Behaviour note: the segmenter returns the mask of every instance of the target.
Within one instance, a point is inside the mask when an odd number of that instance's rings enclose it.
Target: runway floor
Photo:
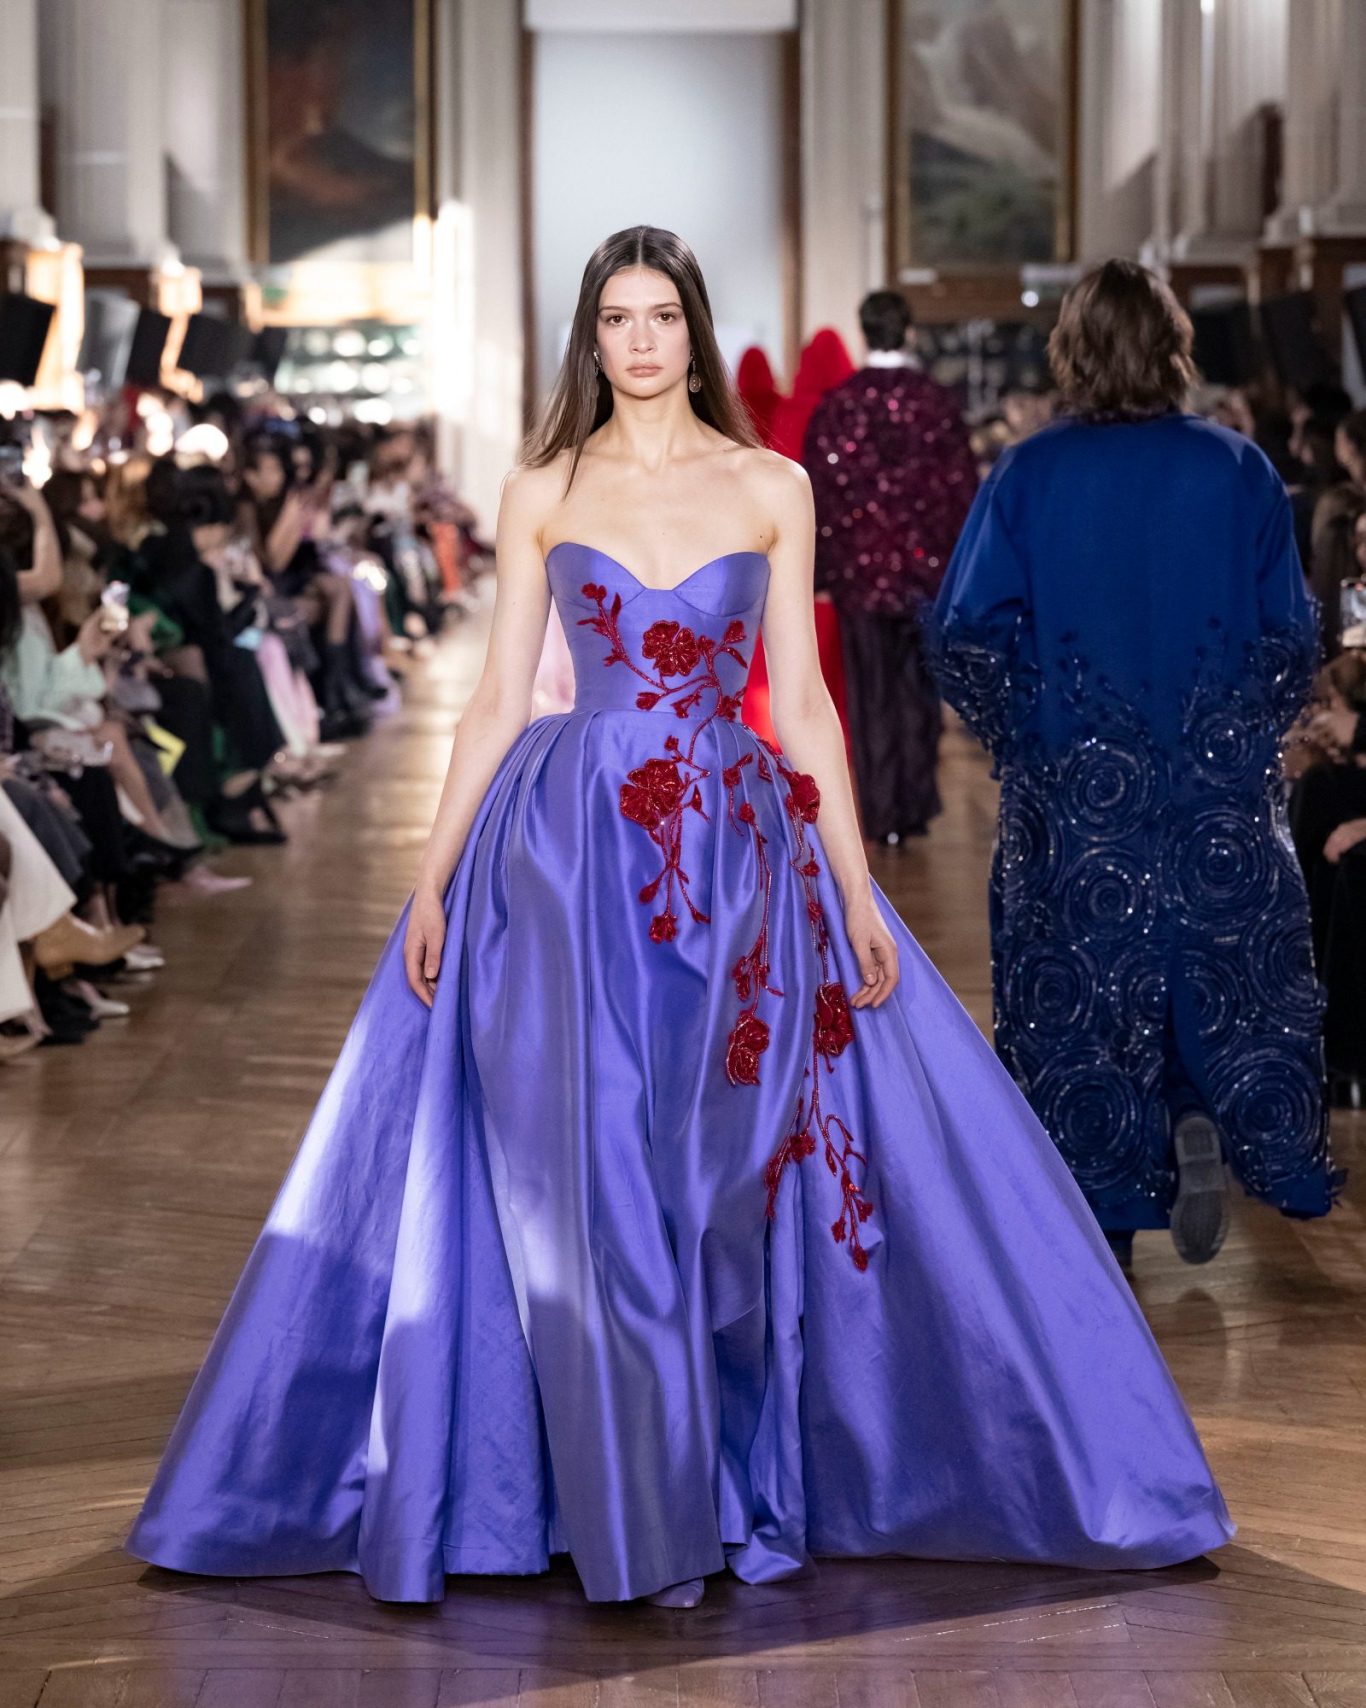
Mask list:
[[[168,969],[133,992],[134,1013],[73,1050],[40,1050],[0,1074],[0,1708],[420,1708],[709,1704],[722,1708],[1366,1708],[1366,1166],[1361,1115],[1338,1120],[1340,1160],[1358,1166],[1343,1206],[1326,1224],[1295,1224],[1242,1204],[1226,1252],[1207,1270],[1182,1267],[1163,1236],[1141,1236],[1134,1285],[1200,1427],[1241,1534],[1213,1560],[1159,1573],[1109,1574],[919,1562],[825,1563],[811,1581],[757,1588],[718,1579],[696,1614],[587,1606],[566,1569],[540,1579],[453,1579],[439,1608],[378,1606],[350,1576],[238,1581],[187,1579],[141,1566],[119,1550],[171,1424],[405,895],[436,801],[454,715],[478,666],[478,634],[451,639],[409,687],[405,711],[351,753],[344,777],[328,791],[288,803],[289,847],[231,855],[222,867],[258,875],[253,888],[224,898],[171,897],[158,930]],[[946,813],[926,842],[878,859],[877,877],[982,1024],[988,1020],[985,878],[995,801],[984,763],[960,730],[946,740]]]

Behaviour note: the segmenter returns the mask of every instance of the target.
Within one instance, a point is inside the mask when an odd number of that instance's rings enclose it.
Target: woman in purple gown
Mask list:
[[[1009,1075],[871,881],[858,835],[840,729],[819,673],[812,619],[813,511],[804,471],[756,444],[724,371],[697,262],[675,235],[641,226],[610,236],[589,260],[561,376],[499,510],[499,596],[484,675],[456,734],[448,778],[420,872],[173,1435],[128,1545],[137,1556],[186,1572],[229,1575],[356,1571],[381,1599],[438,1600],[448,1573],[537,1573],[567,1550],[590,1599],[696,1604],[708,1573],[770,1581],[822,1555],[890,1554],[1148,1568],[1193,1558],[1233,1531],[1179,1393],[1079,1191]],[[552,598],[575,657],[574,709],[528,722],[532,682]],[[737,719],[751,649],[763,624],[781,754]]]

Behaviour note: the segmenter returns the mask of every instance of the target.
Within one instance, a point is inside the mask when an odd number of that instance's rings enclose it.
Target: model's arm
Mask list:
[[[505,481],[496,532],[497,596],[484,670],[458,725],[435,822],[419,866],[404,951],[409,986],[430,1008],[441,960],[445,931],[444,892],[462,853],[475,814],[502,759],[529,721],[535,673],[544,639],[549,597],[539,535],[538,496],[546,490],[546,471],[517,470]]]
[[[899,978],[896,944],[873,898],[869,871],[858,826],[842,728],[820,670],[813,611],[814,510],[809,479],[800,465],[774,456],[765,477],[773,486],[772,511],[778,536],[770,552],[771,576],[762,630],[771,682],[771,714],[784,755],[793,768],[810,774],[821,793],[818,826],[824,851],[843,903],[846,930],[863,976],[863,987],[850,997],[852,1006],[878,1006],[889,997]]]

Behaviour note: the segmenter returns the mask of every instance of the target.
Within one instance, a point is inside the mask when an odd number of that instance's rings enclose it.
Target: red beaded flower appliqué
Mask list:
[[[709,917],[694,903],[682,857],[682,835],[685,810],[707,818],[698,785],[711,771],[694,758],[700,733],[717,717],[734,721],[740,708],[740,697],[727,694],[716,669],[717,658],[728,655],[744,668],[749,662],[737,648],[747,637],[744,623],[731,621],[720,642],[673,621],[658,621],[645,630],[640,649],[654,671],[645,669],[631,658],[619,630],[622,597],[617,593],[608,607],[606,588],[590,582],[581,591],[597,608],[595,615],[579,620],[610,642],[604,665],[624,664],[647,685],[637,694],[636,707],[646,711],[666,703],[685,721],[707,693],[715,693],[716,703],[708,715],[693,724],[686,749],[675,734],[664,740],[665,757],[655,757],[630,772],[619,793],[622,815],[645,829],[662,853],[661,871],[638,892],[642,904],[654,903],[663,889],[663,907],[651,920],[650,936],[657,943],[673,941],[677,933],[676,900],[681,900],[696,923],[708,923]]]
[[[820,796],[814,778],[788,768],[774,749],[765,745],[765,753],[748,753],[721,772],[731,827],[753,840],[762,903],[759,930],[753,945],[736,962],[731,975],[741,1007],[727,1039],[724,1068],[732,1086],[758,1086],[761,1059],[770,1042],[769,1023],[758,1013],[762,997],[784,994],[770,977],[769,944],[773,869],[752,803],[739,797],[746,767],[753,763],[760,782],[773,784],[775,768],[786,788],[784,804],[795,842],[792,864],[803,884],[807,918],[820,968],[808,1060],[790,1129],[764,1170],[768,1217],[773,1218],[785,1168],[822,1148],[827,1165],[840,1184],[841,1211],[831,1230],[835,1241],[846,1244],[856,1268],[866,1270],[869,1257],[858,1232],[873,1210],[853,1170],[867,1165],[843,1119],[823,1107],[821,1077],[854,1039],[852,1016],[844,989],[832,975],[828,933],[816,886],[820,870],[807,837],[807,826],[817,821]],[[659,873],[638,892],[641,903],[654,903],[663,889],[664,906],[651,920],[650,938],[658,944],[675,940],[679,921],[674,903],[679,898],[697,924],[710,919],[694,902],[682,858],[683,815],[690,810],[707,820],[698,783],[712,774],[695,756],[700,735],[715,719],[736,720],[742,697],[727,694],[716,669],[717,658],[728,655],[744,668],[749,661],[738,649],[747,637],[745,624],[732,620],[719,642],[675,621],[656,621],[642,635],[641,651],[653,672],[633,661],[619,632],[620,594],[608,606],[606,588],[590,582],[581,589],[597,613],[579,620],[609,641],[603,665],[624,664],[646,684],[635,700],[641,711],[669,705],[680,719],[689,719],[708,693],[716,696],[710,712],[692,724],[686,749],[675,734],[664,739],[664,753],[629,771],[619,794],[622,815],[646,831],[663,856]]]

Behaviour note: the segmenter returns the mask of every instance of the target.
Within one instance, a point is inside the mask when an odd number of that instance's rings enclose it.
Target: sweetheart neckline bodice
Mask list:
[[[544,556],[547,564],[555,553],[564,548],[574,548],[603,559],[622,571],[644,592],[659,595],[675,594],[707,570],[730,559],[741,558],[758,558],[769,567],[770,561],[767,553],[743,549],[723,552],[701,564],[680,580],[663,588],[645,582],[627,565],[603,549],[579,541],[561,540],[551,546]]]

